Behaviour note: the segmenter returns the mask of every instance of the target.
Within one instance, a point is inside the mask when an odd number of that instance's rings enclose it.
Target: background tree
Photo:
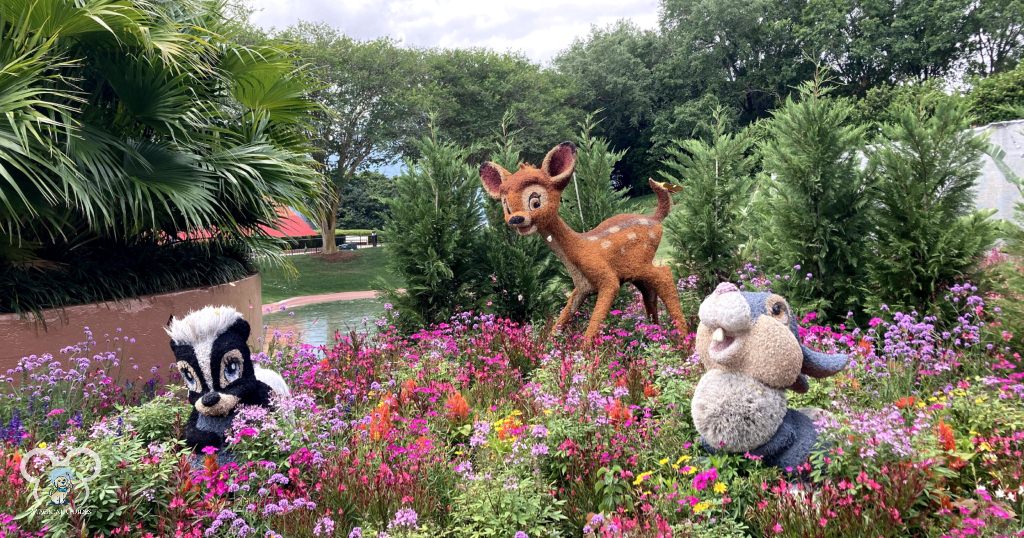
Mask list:
[[[490,152],[480,142],[492,139],[495,132],[501,131],[503,117],[509,117],[508,129],[518,132],[517,138],[528,161],[538,161],[553,143],[567,139],[572,135],[573,126],[584,116],[574,102],[574,82],[571,78],[540,67],[520,55],[496,52],[484,49],[427,50],[423,59],[429,79],[426,87],[427,99],[424,104],[433,116],[438,133],[457,144],[473,148],[473,162],[482,161]]]
[[[607,139],[611,148],[629,151],[618,164],[614,174],[620,185],[639,193],[647,191],[646,178],[653,174],[653,161],[647,160],[647,153],[651,148],[650,137],[659,100],[655,72],[663,43],[655,32],[642,30],[624,20],[606,29],[594,29],[588,37],[576,40],[569,48],[554,59],[555,68],[575,82],[578,88],[576,96],[580,106],[591,113],[602,109],[605,120],[594,127],[594,134]]]
[[[866,247],[871,231],[869,182],[861,167],[860,153],[864,146],[865,126],[852,124],[853,106],[848,99],[829,97],[829,90],[817,79],[799,86],[797,99],[789,98],[765,125],[766,138],[759,146],[767,176],[761,184],[765,191],[759,209],[759,223],[752,233],[757,243],[757,252],[770,273],[792,275],[797,265],[796,276],[779,284],[785,295],[805,307],[821,308],[830,319],[841,319],[849,310],[860,311],[868,261],[873,256]]]
[[[470,151],[453,143],[439,140],[433,129],[430,134],[416,142],[418,160],[406,162],[406,170],[395,179],[396,194],[387,203],[390,210],[384,228],[388,243],[388,269],[402,276],[405,286],[405,293],[383,287],[389,300],[395,304],[402,316],[402,322],[410,328],[447,320],[458,308],[467,309],[475,307],[480,300],[481,281],[484,271],[480,258],[480,232],[483,216],[480,209],[480,183],[477,169],[467,163]]]
[[[986,146],[985,139],[971,130],[966,104],[954,98],[931,96],[912,104],[898,105],[893,113],[897,120],[883,127],[884,142],[872,146],[870,153],[870,173],[875,177],[873,197],[879,206],[872,214],[875,228],[874,260],[871,266],[872,289],[878,301],[906,308],[927,309],[944,289],[971,271],[995,239],[995,227],[989,219],[995,210],[974,211],[974,191],[981,169],[981,156]]]
[[[341,201],[338,214],[337,224],[338,228],[363,229],[381,229],[387,216],[386,200],[394,196],[395,192],[395,185],[393,180],[378,172],[372,171],[363,171],[355,174],[349,181],[345,182],[339,193]]]
[[[630,207],[625,189],[616,189],[612,181],[612,174],[615,166],[625,153],[612,150],[608,141],[592,134],[596,124],[592,115],[579,124],[580,131],[577,137],[577,161],[573,179],[563,192],[563,202],[560,208],[560,215],[571,228],[579,232],[588,231],[615,214],[624,212]]]
[[[708,142],[697,139],[679,141],[667,151],[671,157],[662,163],[668,170],[660,173],[666,180],[683,186],[683,190],[675,196],[677,205],[665,220],[665,238],[671,247],[672,259],[679,275],[695,274],[699,276],[698,291],[701,298],[712,292],[718,282],[731,280],[741,266],[740,247],[746,241],[745,211],[748,206],[758,157],[753,152],[754,140],[747,130],[734,134],[726,133],[723,107],[713,110],[712,136]]]
[[[1013,69],[1019,62],[1024,50],[1024,0],[979,0],[972,14],[972,32],[970,50],[975,51],[976,55],[971,62],[971,70],[977,74],[989,75]]]
[[[1020,112],[1024,105],[1024,65],[1018,65],[1015,69],[984,78],[973,79],[973,86],[967,95],[972,114],[978,124],[985,124],[997,121],[1004,121],[1024,117]]]
[[[407,149],[409,140],[423,124],[418,89],[422,84],[420,65],[415,51],[401,48],[388,39],[359,42],[326,25],[302,22],[284,31],[277,37],[293,47],[301,62],[309,64],[309,72],[318,79],[319,85],[313,96],[323,107],[314,117],[317,136],[313,142],[317,149],[313,154],[333,183],[333,190],[321,194],[318,219],[324,239],[324,252],[335,252],[335,233],[337,214],[342,201],[341,192],[356,173],[374,166],[393,162]]]

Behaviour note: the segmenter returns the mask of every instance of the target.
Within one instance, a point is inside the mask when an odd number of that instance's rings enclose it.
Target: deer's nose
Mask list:
[[[517,226],[523,224],[525,220],[525,217],[518,215],[509,218],[508,221],[509,225]]]

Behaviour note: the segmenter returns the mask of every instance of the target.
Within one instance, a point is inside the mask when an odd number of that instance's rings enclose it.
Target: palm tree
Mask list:
[[[245,46],[232,37],[234,25],[225,15],[225,3],[218,0],[6,0],[0,4],[0,310],[25,310],[24,300],[4,298],[5,278],[20,270],[59,271],[69,261],[62,253],[77,249],[77,256],[96,245],[129,249],[141,242],[172,249],[179,238],[203,237],[203,249],[219,243],[242,243],[247,256],[269,251],[258,226],[274,223],[276,205],[302,206],[319,191],[322,180],[309,159],[309,120],[316,105],[307,97],[309,82],[286,51],[267,45]]]

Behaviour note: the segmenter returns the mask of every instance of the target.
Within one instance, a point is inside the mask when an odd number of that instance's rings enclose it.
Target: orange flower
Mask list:
[[[937,435],[940,441],[940,445],[944,450],[952,452],[956,449],[956,442],[954,433],[951,427],[943,421],[941,419],[937,426]]]
[[[411,379],[407,379],[407,380],[403,382],[401,387],[399,399],[399,404],[404,405],[410,401],[414,397],[414,392],[417,387],[415,380]]]
[[[496,423],[496,430],[498,439],[503,441],[505,440],[514,439],[521,433],[522,427],[522,423],[516,416],[510,416]]]
[[[870,341],[865,338],[861,338],[856,347],[862,356],[866,356],[870,355],[873,350],[873,345]]]
[[[449,396],[445,404],[446,414],[449,420],[453,422],[460,422],[464,421],[468,418],[470,411],[469,405],[463,396],[459,392],[455,392]]]
[[[658,389],[653,384],[648,383],[644,387],[643,391],[645,396],[649,398],[656,397],[659,393]]]
[[[369,428],[370,436],[373,441],[378,441],[384,438],[390,431],[392,426],[391,407],[389,399],[384,399],[371,413]]]
[[[899,399],[895,402],[895,406],[900,409],[905,409],[910,408],[914,406],[916,402],[916,398],[913,396],[908,396]]]
[[[632,418],[632,413],[628,406],[625,406],[618,398],[612,403],[605,407],[608,414],[610,421],[614,424],[627,421]]]

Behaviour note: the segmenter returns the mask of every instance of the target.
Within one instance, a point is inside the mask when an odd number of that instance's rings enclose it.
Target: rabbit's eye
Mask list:
[[[780,303],[775,303],[771,308],[771,312],[773,316],[777,316],[784,312],[783,305]]]

